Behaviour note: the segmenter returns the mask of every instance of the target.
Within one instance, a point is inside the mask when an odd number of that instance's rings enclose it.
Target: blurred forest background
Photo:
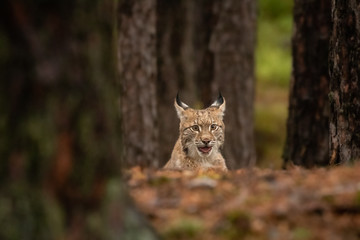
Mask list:
[[[289,86],[291,75],[292,62],[291,57],[291,38],[293,22],[292,9],[295,2],[278,0],[274,1],[260,0],[258,5],[259,10],[257,34],[256,61],[256,87],[255,110],[255,139],[257,158],[257,166],[262,167],[280,168],[282,164],[281,158],[284,148],[286,133],[286,122],[288,110]]]
[[[135,166],[157,169],[163,166],[168,159],[178,134],[178,121],[173,105],[174,98],[179,91],[182,100],[195,108],[207,107],[221,91],[227,102],[226,118],[226,137],[224,155],[229,169],[259,166],[272,169],[294,164],[306,167],[351,164],[360,158],[360,125],[359,68],[360,30],[359,9],[354,1],[348,2],[323,0],[319,1],[247,0],[182,0],[145,0],[43,1],[3,0],[0,4],[0,67],[2,80],[0,92],[0,239],[120,239],[157,239],[156,234],[133,205],[123,185],[123,169]]]

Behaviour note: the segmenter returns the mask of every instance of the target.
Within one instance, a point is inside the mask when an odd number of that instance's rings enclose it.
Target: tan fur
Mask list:
[[[225,127],[223,121],[223,117],[225,109],[225,100],[221,96],[222,100],[221,104],[214,103],[212,106],[202,110],[195,110],[182,103],[179,105],[175,100],[175,105],[180,121],[180,135],[175,145],[170,159],[163,168],[165,169],[177,169],[196,170],[212,168],[227,170],[225,161],[220,151],[224,143],[224,137]],[[210,152],[205,153],[200,150],[203,147],[211,147]]]

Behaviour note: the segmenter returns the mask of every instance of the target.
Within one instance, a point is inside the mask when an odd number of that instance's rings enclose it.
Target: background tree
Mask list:
[[[284,157],[284,161],[285,165],[290,162],[303,166],[310,167],[316,165],[327,165],[329,162],[328,157],[329,149],[328,145],[329,139],[329,129],[328,125],[329,117],[329,104],[328,100],[329,86],[328,63],[328,52],[331,29],[331,7],[330,0],[317,0],[306,1],[296,0],[294,7],[294,31],[292,41],[292,50],[293,66],[292,77],[290,87],[289,110],[289,114],[287,122],[287,136]]]
[[[235,168],[253,165],[255,161],[253,122],[254,68],[254,56],[256,21],[256,1],[179,1],[172,1],[158,0],[158,14],[157,29],[158,42],[157,46],[159,75],[158,81],[159,125],[165,134],[160,134],[161,161],[167,161],[177,137],[178,121],[173,106],[174,97],[178,91],[185,102],[197,108],[207,107],[216,97],[220,89],[228,102],[225,120],[226,132],[225,157],[230,168]]]
[[[225,119],[226,133],[226,141],[224,149],[225,158],[229,167],[234,168],[253,166],[255,164],[256,158],[254,143],[254,129],[253,116],[254,88],[255,84],[254,77],[254,59],[256,24],[256,1],[247,0],[243,1],[229,0],[217,2],[215,9],[218,20],[211,37],[210,48],[214,55],[214,79],[212,87],[213,93],[217,91],[221,90],[227,101],[227,106]]]
[[[200,108],[205,106],[215,99],[217,95],[212,96],[211,88],[213,61],[210,51],[208,47],[212,30],[214,26],[213,1],[195,1],[189,0],[179,1],[157,0],[157,37],[158,71],[159,71],[157,84],[158,94],[158,105],[159,117],[158,121],[162,134],[159,135],[160,155],[160,161],[164,164],[169,160],[172,149],[178,136],[178,120],[174,109],[173,102],[178,91],[182,99],[190,105],[196,107]]]
[[[329,62],[330,68],[330,107],[331,111],[330,118],[330,164],[349,163],[360,158],[360,98],[360,83],[359,79],[360,73],[360,67],[359,63],[360,55],[360,28],[359,24],[360,20],[358,4],[356,1],[332,1],[332,20],[334,24],[331,37]]]
[[[156,84],[157,74],[156,41],[156,0],[142,0],[140,1],[121,1],[118,10],[118,68],[122,86],[121,97],[122,128],[124,148],[124,161],[127,166],[139,165],[156,167],[159,166],[159,151],[158,138],[159,134],[157,122],[158,117],[157,108],[157,93]]]
[[[187,99],[189,98],[194,99],[195,89],[184,85],[183,79],[184,73],[183,66],[180,55],[182,50],[183,42],[183,35],[186,16],[183,5],[189,2],[187,1],[177,1],[157,0],[157,21],[156,25],[157,29],[157,58],[158,76],[157,83],[158,115],[159,113],[158,123],[161,129],[161,134],[159,134],[159,145],[161,148],[159,155],[161,163],[160,166],[162,166],[169,160],[172,149],[178,136],[178,119],[175,113],[173,103],[177,92],[180,92],[181,96]],[[186,97],[184,94],[184,89],[188,89]]]
[[[117,109],[118,85],[115,69],[115,60],[113,44],[113,30],[115,7],[113,1],[53,1],[49,2],[37,1],[1,1],[0,6],[0,39],[1,43],[0,66],[3,80],[0,89],[0,205],[1,239],[109,239],[129,236],[129,226],[133,235],[143,231],[142,223],[130,224],[127,218],[132,208],[121,187],[120,174],[120,129]],[[151,232],[146,230],[146,234],[151,236]],[[133,239],[143,239],[139,236]]]

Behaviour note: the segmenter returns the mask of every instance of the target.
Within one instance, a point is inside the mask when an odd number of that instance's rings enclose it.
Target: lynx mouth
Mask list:
[[[198,150],[203,153],[208,154],[212,149],[212,147],[198,147]]]

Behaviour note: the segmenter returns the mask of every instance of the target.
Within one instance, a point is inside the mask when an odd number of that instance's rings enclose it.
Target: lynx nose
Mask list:
[[[202,142],[206,145],[208,145],[210,142],[210,140],[208,139],[203,139]]]

